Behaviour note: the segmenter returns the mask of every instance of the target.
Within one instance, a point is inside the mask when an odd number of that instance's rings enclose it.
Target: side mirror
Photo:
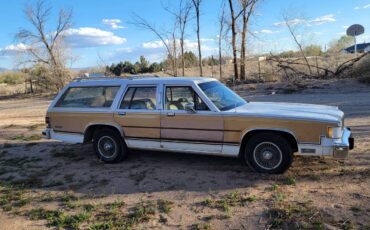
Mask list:
[[[185,110],[189,112],[196,113],[196,111],[194,107],[194,103],[187,103],[187,105],[186,103],[184,107],[185,109]]]

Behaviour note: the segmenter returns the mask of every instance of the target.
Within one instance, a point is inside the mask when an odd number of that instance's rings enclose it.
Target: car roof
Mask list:
[[[143,77],[139,76],[131,76],[133,77],[124,78],[120,77],[114,78],[109,77],[89,78],[83,78],[77,79],[68,85],[73,87],[80,86],[110,85],[131,84],[156,84],[160,83],[169,84],[188,84],[194,82],[198,84],[200,83],[212,81],[216,81],[216,79],[207,77],[163,77],[147,76]]]

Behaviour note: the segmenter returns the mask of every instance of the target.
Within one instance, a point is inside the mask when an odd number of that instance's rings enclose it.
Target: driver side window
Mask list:
[[[207,106],[201,99],[194,91],[192,87],[186,86],[168,86],[170,87],[166,87],[166,94],[165,101],[166,99],[165,108],[168,110],[185,110],[185,105],[188,103],[193,103],[196,111],[209,111],[209,108]]]

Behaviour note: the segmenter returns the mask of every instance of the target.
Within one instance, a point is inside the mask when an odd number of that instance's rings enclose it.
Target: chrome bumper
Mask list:
[[[48,128],[44,130],[43,129],[42,134],[43,136],[48,139],[51,139],[51,129],[48,129]]]
[[[341,138],[335,139],[325,137],[321,137],[320,145],[312,144],[298,144],[298,151],[295,155],[312,156],[329,156],[334,158],[341,159],[348,157],[349,151],[354,148],[354,139],[349,128],[344,128],[343,133]]]
[[[349,150],[352,150],[354,147],[354,139],[349,128],[345,128],[343,132],[342,138],[334,141],[333,144],[333,157],[336,158],[344,158],[348,157]]]

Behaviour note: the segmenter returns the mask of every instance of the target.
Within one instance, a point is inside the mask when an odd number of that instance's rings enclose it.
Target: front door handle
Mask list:
[[[126,114],[126,112],[118,112],[118,115],[121,116],[125,116]]]
[[[173,112],[169,112],[168,111],[167,116],[175,116],[175,113]]]

